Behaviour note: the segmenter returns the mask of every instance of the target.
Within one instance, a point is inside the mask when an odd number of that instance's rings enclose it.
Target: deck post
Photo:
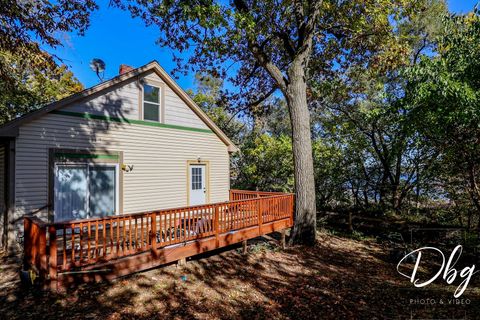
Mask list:
[[[290,227],[293,227],[294,221],[294,196],[292,193],[289,197],[289,204],[290,222]]]
[[[281,232],[281,246],[284,251],[286,248],[286,229],[282,229]]]
[[[46,278],[48,273],[47,258],[47,253],[46,228],[45,224],[40,227],[39,225],[39,232],[40,230],[39,239],[39,246],[38,250],[39,258],[39,275],[41,279],[45,279]]]
[[[48,275],[46,244],[46,225],[37,218],[24,217],[24,255],[23,266],[24,270],[32,269],[38,274],[41,279],[43,279]]]
[[[33,225],[32,227],[32,222],[28,217],[24,217],[24,255],[23,260],[24,270],[28,270],[28,269],[33,263],[33,257],[32,250],[33,246],[32,231]]]
[[[56,230],[55,226],[50,225],[48,228],[49,236],[49,273],[50,287],[53,291],[57,290],[57,237]],[[63,234],[63,238],[67,235]]]
[[[258,221],[258,225],[259,231],[258,229],[259,236],[262,235],[262,222],[263,224],[262,211],[263,211],[262,200],[263,199],[259,198],[257,200],[257,207]]]
[[[214,229],[216,241],[215,240],[215,245],[218,249],[219,245],[219,206],[217,205],[215,206],[214,207]]]
[[[156,239],[156,212],[153,212],[151,215],[151,220],[150,227],[151,225],[150,236],[150,240],[151,250],[152,254],[156,257],[157,248]]]
[[[182,258],[177,261],[177,267],[182,267],[187,265],[187,261],[186,257],[184,257]]]
[[[243,240],[242,243],[242,254],[245,255],[249,252],[248,251],[247,240]]]

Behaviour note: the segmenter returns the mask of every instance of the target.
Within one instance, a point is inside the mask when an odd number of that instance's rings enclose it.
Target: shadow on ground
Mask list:
[[[419,299],[452,299],[454,288],[446,286],[441,282],[424,290],[412,287],[408,280],[398,275],[395,263],[388,262],[388,255],[383,248],[373,241],[359,241],[321,233],[317,244],[314,248],[292,247],[282,251],[273,240],[257,240],[250,242],[249,255],[242,255],[237,246],[189,261],[183,268],[172,265],[137,274],[109,283],[82,286],[64,294],[43,293],[21,289],[17,282],[3,280],[0,295],[0,318],[11,319],[49,319],[60,318],[81,319],[257,319],[391,319],[432,318],[474,318],[480,309],[478,303],[479,293],[474,289],[468,289],[464,296],[471,300],[471,304],[426,305],[415,301]],[[12,276],[14,264],[2,267],[2,274]]]

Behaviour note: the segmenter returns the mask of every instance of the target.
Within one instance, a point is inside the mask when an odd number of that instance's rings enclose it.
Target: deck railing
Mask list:
[[[289,219],[289,225],[293,224],[293,208],[294,202],[292,194],[272,193],[254,191],[230,190],[230,201],[226,202],[140,213],[54,223],[46,223],[34,217],[25,217],[24,222],[25,231],[24,260],[25,267],[30,267],[37,270],[40,276],[55,280],[58,273],[81,269],[83,267],[113,260],[149,251],[154,252],[162,247],[210,237],[218,237],[222,234],[246,228],[284,219]]]
[[[258,198],[263,197],[268,197],[276,195],[283,195],[286,193],[278,192],[254,191],[253,191],[252,191],[232,189],[231,191],[230,189],[230,201],[242,200]]]

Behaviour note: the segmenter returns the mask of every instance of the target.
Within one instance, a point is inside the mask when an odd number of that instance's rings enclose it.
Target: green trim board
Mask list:
[[[209,133],[214,133],[212,130],[175,125],[161,123],[148,121],[139,120],[122,118],[113,117],[101,115],[96,115],[88,113],[71,112],[69,111],[54,110],[49,113],[60,115],[69,116],[92,120],[100,120],[110,122],[124,123],[141,125],[166,128],[198,132]]]
[[[68,159],[98,159],[119,160],[119,155],[98,154],[77,153],[71,153],[59,152],[54,154],[55,158]]]

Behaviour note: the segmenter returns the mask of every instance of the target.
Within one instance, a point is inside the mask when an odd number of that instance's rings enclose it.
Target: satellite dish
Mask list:
[[[106,65],[104,61],[98,58],[93,58],[90,63],[90,67],[96,74],[100,80],[101,81],[103,81],[103,78]]]

